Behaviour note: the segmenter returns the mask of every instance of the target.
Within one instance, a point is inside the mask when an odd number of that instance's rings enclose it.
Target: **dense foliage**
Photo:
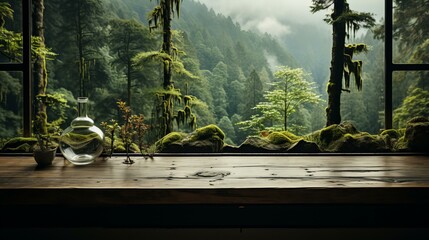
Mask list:
[[[225,133],[225,141],[232,144],[241,144],[247,136],[269,128],[292,130],[301,135],[318,130],[326,124],[325,101],[318,104],[298,104],[294,107],[281,113],[280,108],[289,103],[290,91],[284,91],[283,77],[274,74],[278,66],[287,66],[291,69],[304,68],[304,72],[312,73],[312,79],[303,77],[312,87],[306,94],[326,96],[325,88],[328,82],[329,62],[320,62],[329,58],[331,31],[317,32],[321,46],[312,45],[297,51],[297,44],[308,41],[315,34],[313,28],[301,28],[303,39],[292,39],[288,35],[283,42],[269,35],[246,31],[230,17],[219,14],[200,3],[191,0],[173,1],[180,4],[180,18],[176,18],[177,10],[175,5],[171,28],[173,48],[168,57],[162,50],[163,42],[162,29],[148,29],[148,14],[158,6],[159,1],[135,0],[46,0],[44,18],[45,42],[46,48],[56,54],[46,61],[48,83],[46,93],[67,101],[69,106],[76,106],[76,97],[88,96],[92,103],[91,116],[97,124],[115,119],[120,126],[125,125],[117,101],[125,101],[135,116],[142,114],[149,127],[144,141],[154,143],[160,136],[152,130],[157,126],[156,118],[163,107],[161,99],[168,95],[178,100],[170,103],[172,108],[172,131],[190,132],[193,128],[214,124],[218,125]],[[341,96],[341,119],[351,121],[359,130],[376,133],[383,128],[384,52],[382,40],[374,39],[372,31],[353,38],[355,43],[365,43],[368,47],[368,53],[357,55],[359,44],[347,46],[356,48],[349,52],[350,64],[341,65],[342,78],[347,73],[345,87],[354,73],[360,93],[353,84]],[[419,0],[405,1],[395,0],[395,56],[399,62],[428,63],[427,14],[428,2]],[[396,127],[401,127],[416,114],[429,116],[429,109],[426,105],[428,94],[427,72],[401,72],[394,75],[394,119]],[[0,72],[0,139],[19,135],[21,130],[21,75],[15,72]],[[7,10],[7,1],[0,1],[0,58],[1,62],[20,61],[20,55],[16,53],[19,48],[20,1],[12,1],[11,11]],[[57,107],[47,109],[49,121],[53,121],[65,128],[77,113],[63,104]],[[263,119],[256,131],[241,130],[238,123],[268,115],[275,112],[276,119]],[[163,71],[166,61],[171,61],[173,75],[171,79],[174,88],[165,88]],[[358,17],[352,12],[343,18]],[[334,1],[313,1],[322,4]],[[348,33],[352,38],[353,30]],[[320,5],[321,9],[329,6]]]

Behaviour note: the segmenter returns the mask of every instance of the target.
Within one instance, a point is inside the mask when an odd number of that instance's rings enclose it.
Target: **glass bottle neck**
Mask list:
[[[94,125],[94,121],[90,118],[87,115],[87,108],[88,98],[84,97],[79,97],[77,101],[78,101],[78,117],[74,119],[71,123],[71,127],[74,128],[88,128],[93,126]]]
[[[82,97],[78,98],[78,117],[87,117],[87,104],[88,100],[89,99],[85,98]]]

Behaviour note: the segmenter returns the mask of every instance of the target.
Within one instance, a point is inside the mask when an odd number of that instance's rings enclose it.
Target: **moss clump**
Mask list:
[[[380,136],[390,136],[388,137],[395,139],[399,139],[402,135],[403,137],[403,132],[401,135],[401,132],[399,130],[395,129],[387,129],[389,130],[385,130],[380,133]]]
[[[293,141],[298,141],[302,139],[303,139],[303,137],[297,136],[294,134],[288,131],[281,131],[282,134],[286,136]]]
[[[37,143],[37,139],[32,137],[17,137],[11,139],[6,142],[5,143],[1,150],[1,152],[29,152],[31,151],[33,146]]]
[[[384,140],[379,136],[370,134],[365,132],[360,132],[362,133],[352,134],[348,133],[339,139],[334,142],[330,145],[328,150],[331,152],[338,152],[345,153],[349,152],[354,153],[359,153],[364,152],[369,153],[388,152],[389,148],[386,144]]]
[[[193,141],[208,140],[212,139],[221,140],[223,141],[225,139],[225,135],[223,131],[217,126],[213,124],[209,125],[195,130],[196,131],[192,133],[189,139],[189,141]]]
[[[424,152],[428,152],[429,150],[429,143],[428,139],[429,133],[429,121],[425,118],[421,117],[419,118],[415,118],[408,122],[405,132],[404,139],[407,143],[407,145],[410,151]]]
[[[415,117],[408,121],[407,124],[420,123],[429,122],[429,118],[421,116],[417,116],[419,117]]]
[[[335,124],[322,129],[314,134],[312,137],[308,137],[308,139],[314,139],[314,141],[318,144],[321,149],[327,149],[334,142],[340,139],[346,134],[356,134],[360,132],[350,123],[348,122],[344,122],[340,124]]]
[[[267,139],[270,143],[279,145],[282,144],[292,143],[293,142],[291,138],[290,138],[286,135],[281,132],[271,132],[267,137]]]
[[[403,152],[408,151],[408,142],[406,141],[404,136],[401,137],[397,140],[399,141],[396,141],[393,145],[392,149],[394,150],[392,151],[399,152]]]
[[[159,140],[155,143],[156,149],[157,152],[161,152],[166,148],[172,144],[175,143],[179,142],[185,138],[187,134],[178,132],[173,132],[168,134]]]

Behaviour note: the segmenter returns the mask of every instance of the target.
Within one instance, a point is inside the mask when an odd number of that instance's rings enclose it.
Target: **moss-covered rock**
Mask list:
[[[183,152],[192,153],[216,153],[221,152],[224,145],[224,141],[225,135],[221,129],[215,125],[212,124],[205,127],[199,128],[193,132],[189,134],[177,132],[170,133],[161,139],[156,143],[156,151],[162,153],[179,153]]]
[[[271,132],[267,137],[267,139],[270,143],[275,144],[284,144],[288,143],[291,144],[293,142],[291,138],[285,134],[284,134],[281,132]]]
[[[209,140],[213,140],[213,139],[217,140],[221,140],[223,141],[225,139],[225,135],[223,131],[217,126],[213,124],[200,128],[196,129],[189,137],[189,141]]]
[[[173,132],[168,134],[159,140],[155,143],[156,148],[156,152],[162,153],[169,152],[183,152],[183,148],[180,142],[182,140],[187,136],[187,134],[178,132]]]
[[[246,153],[277,153],[282,152],[282,149],[287,149],[290,145],[289,143],[286,148],[285,148],[283,144],[277,144],[271,143],[269,139],[253,136],[251,136],[246,139],[239,147],[239,152]]]
[[[17,137],[9,140],[5,143],[1,150],[1,152],[31,152],[33,147],[37,142],[37,139],[32,137]]]
[[[320,153],[321,151],[319,147],[316,143],[307,141],[302,139],[301,139],[291,145],[287,151],[287,152],[294,153]]]
[[[319,146],[323,149],[328,149],[332,143],[338,140],[344,136],[346,134],[356,134],[360,132],[349,122],[344,122],[340,124],[335,124],[327,127],[320,130],[318,139],[316,139],[317,142]]]
[[[406,128],[404,138],[405,143],[409,151],[418,152],[429,152],[429,119],[425,117],[417,117],[409,121]]]
[[[375,135],[371,135],[367,133],[358,133],[356,134],[346,134],[339,139],[331,143],[328,149],[326,149],[330,152],[349,153],[372,153],[389,152],[391,151],[382,137]]]
[[[378,135],[373,135],[364,132],[360,132],[349,122],[345,122],[329,126],[304,137],[305,140],[316,143],[322,152],[357,153],[369,153],[390,152],[391,150],[384,138]],[[385,132],[386,136],[389,133]]]
[[[389,130],[385,130],[380,133],[380,137],[384,140],[386,144],[391,151],[403,151],[403,148],[407,146],[402,147],[403,143],[402,145],[398,145],[399,142],[402,137],[402,140],[400,141],[403,141],[403,137],[405,132],[405,129],[387,129]]]
[[[302,139],[303,139],[303,137],[297,136],[294,134],[288,131],[281,131],[280,133],[286,136],[293,141],[298,141]]]
[[[393,139],[398,139],[403,136],[404,132],[399,131],[401,130],[393,129],[389,129],[382,131],[380,134],[380,136],[388,136]]]

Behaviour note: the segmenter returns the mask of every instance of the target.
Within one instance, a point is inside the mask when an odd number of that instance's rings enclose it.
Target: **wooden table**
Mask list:
[[[119,156],[106,160],[99,160],[88,166],[75,166],[58,157],[50,167],[39,169],[32,157],[0,156],[0,225],[10,227],[18,226],[59,227],[69,226],[84,227],[272,227],[429,227],[429,156],[359,156],[319,155],[310,156],[157,156],[153,159],[134,157],[135,165],[122,164],[124,157]],[[40,218],[55,219],[55,221],[40,222]]]

